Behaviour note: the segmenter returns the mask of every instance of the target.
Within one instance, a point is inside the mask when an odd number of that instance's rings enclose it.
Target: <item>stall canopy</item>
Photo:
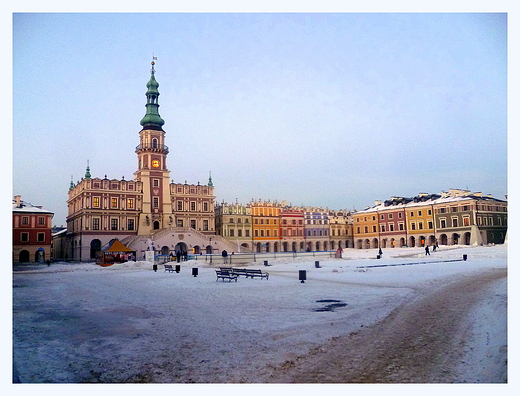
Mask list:
[[[114,239],[110,245],[106,248],[99,252],[97,256],[97,263],[104,266],[111,265],[115,263],[120,263],[128,261],[131,256],[135,256],[135,251],[126,247],[118,239]]]

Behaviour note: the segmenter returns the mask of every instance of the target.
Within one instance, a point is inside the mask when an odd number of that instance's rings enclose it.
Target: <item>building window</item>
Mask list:
[[[203,205],[203,211],[207,212],[208,210],[209,212],[209,207],[207,202],[204,202]]]
[[[98,197],[93,197],[93,207],[99,207],[100,205],[100,198]]]
[[[134,209],[134,199],[127,199],[127,209]]]
[[[469,226],[470,224],[470,218],[468,217],[464,217],[463,220],[463,225],[465,226]]]
[[[393,219],[393,213],[389,213],[388,216],[389,219]]]
[[[29,223],[29,217],[27,216],[23,216],[22,219],[22,225],[28,225]]]
[[[414,213],[412,210],[410,213],[410,217],[414,217]]]
[[[178,211],[182,211],[183,209],[183,202],[181,201],[177,201],[177,209]]]
[[[38,217],[38,224],[41,225],[45,225],[45,217]]]
[[[423,223],[422,222],[418,222],[418,229],[421,230],[423,229]]]
[[[409,224],[411,225],[411,230],[416,230],[416,224],[414,223]]]
[[[153,197],[153,206],[154,208],[158,208],[159,206],[159,198],[157,197]]]
[[[37,241],[40,242],[44,242],[45,240],[45,233],[38,233],[37,236]]]
[[[440,222],[440,228],[446,228],[446,221],[445,219],[441,219]]]
[[[192,229],[196,229],[196,220],[192,219],[191,221],[190,219],[190,226]]]
[[[118,199],[116,198],[111,198],[111,208],[117,208],[118,206]]]
[[[458,227],[458,218],[452,218],[452,223],[453,227]]]
[[[250,237],[250,230],[245,230],[245,235],[246,237]]]
[[[133,231],[135,226],[135,224],[134,219],[128,219],[127,224],[127,228],[129,231]]]
[[[390,224],[389,225],[389,229],[390,231],[394,231],[394,224],[392,223]]]
[[[118,219],[111,219],[111,230],[118,230]]]
[[[191,203],[190,201],[190,209],[191,211],[195,211],[196,209],[196,202],[192,201]]]
[[[229,235],[230,237],[234,237],[234,229],[230,229],[229,231]]]
[[[404,223],[399,223],[399,230],[402,231],[404,230]],[[400,212],[399,214],[401,214]]]
[[[20,237],[21,242],[28,242],[29,240],[29,233],[23,232]]]
[[[238,237],[242,237],[242,230],[240,229],[236,231],[238,231]]]
[[[434,222],[430,221],[428,223],[428,229],[433,229],[433,223]]]
[[[92,221],[92,229],[95,230],[100,230],[100,218],[93,218]]]
[[[373,230],[373,232],[377,232],[377,226],[373,225],[375,226],[372,226]]]
[[[182,229],[183,225],[183,220],[181,219],[177,219],[177,227],[181,227]]]
[[[159,179],[153,179],[153,187],[159,187]]]

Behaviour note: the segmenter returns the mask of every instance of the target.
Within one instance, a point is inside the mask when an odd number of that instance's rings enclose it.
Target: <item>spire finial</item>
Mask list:
[[[154,66],[155,64],[155,60],[157,60],[157,57],[154,56],[154,53],[152,53],[152,59],[151,66],[152,64],[151,74],[154,74],[155,72]]]
[[[213,187],[213,184],[211,174],[211,170],[209,173],[209,180],[208,185],[209,187]]]

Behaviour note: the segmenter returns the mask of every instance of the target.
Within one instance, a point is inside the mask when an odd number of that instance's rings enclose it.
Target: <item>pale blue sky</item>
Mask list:
[[[23,199],[55,212],[55,225],[65,224],[67,194],[72,174],[75,182],[84,176],[87,158],[94,177],[132,179],[137,165],[135,150],[145,108],[145,94],[153,52],[156,57],[156,78],[160,85],[160,116],[165,120],[166,144],[171,148],[167,163],[174,181],[206,184],[211,170],[218,202],[238,200],[243,203],[260,198],[339,209],[360,209],[391,196],[413,196],[420,192],[436,193],[451,188],[466,188],[503,198],[507,191],[507,14],[380,13],[174,14],[59,14],[14,14],[13,25],[13,194],[21,194]]]

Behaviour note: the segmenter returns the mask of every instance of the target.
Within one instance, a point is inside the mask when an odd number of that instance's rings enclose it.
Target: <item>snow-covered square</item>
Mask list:
[[[56,263],[51,265],[15,267],[13,274],[13,381],[24,383],[298,383],[306,382],[327,383],[374,382],[507,383],[507,245],[495,246],[444,246],[427,257],[421,248],[385,249],[381,259],[376,259],[376,250],[344,250],[342,258],[277,256],[266,268],[262,259],[235,267],[268,271],[269,279],[238,277],[237,281],[216,280],[216,271],[222,264],[199,259],[180,263],[181,272],[166,272],[161,264],[155,273],[150,263],[141,261],[102,267],[95,264]],[[419,329],[421,320],[431,320],[425,325],[443,334],[414,334],[400,314],[418,315],[420,305],[428,302],[440,307],[442,314],[420,315],[415,319]],[[413,342],[422,342],[419,353],[401,337],[408,332]],[[457,293],[470,299],[463,305],[459,297],[452,299],[447,293]],[[469,291],[469,286],[486,276],[481,286]],[[302,282],[298,276],[304,270],[307,278]],[[458,320],[448,319],[450,309]],[[448,299],[445,307],[438,304],[441,299]],[[198,276],[192,276],[192,268],[198,268]],[[450,340],[436,340],[442,336]]]

